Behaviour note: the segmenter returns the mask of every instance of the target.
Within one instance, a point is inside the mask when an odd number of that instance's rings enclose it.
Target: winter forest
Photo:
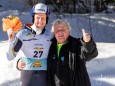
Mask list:
[[[92,13],[90,12],[97,13],[102,12],[109,13],[109,10],[107,9],[113,9],[111,10],[115,11],[115,0],[45,0],[47,1],[43,0],[29,0],[29,4],[32,6],[38,2],[44,2],[49,5],[50,4],[51,6],[52,4],[55,9],[53,9],[53,12],[57,12],[72,13]]]

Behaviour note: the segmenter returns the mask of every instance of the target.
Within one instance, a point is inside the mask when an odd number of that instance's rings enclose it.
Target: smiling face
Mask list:
[[[61,23],[63,24],[58,24],[54,26],[55,30],[54,28],[54,34],[58,43],[61,44],[63,44],[67,39],[70,34],[70,32],[67,26],[65,25],[67,24]]]
[[[38,28],[42,30],[43,30],[46,24],[46,14],[44,13],[36,13],[34,16],[34,23],[36,26]]]

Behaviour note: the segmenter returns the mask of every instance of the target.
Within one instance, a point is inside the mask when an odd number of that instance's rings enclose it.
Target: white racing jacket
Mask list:
[[[25,66],[24,70],[47,70],[47,58],[49,50],[49,49],[51,42],[50,40],[52,39],[53,35],[50,31],[46,30],[41,34],[36,34],[38,35],[31,33],[33,32],[27,29],[24,29],[20,31],[16,34],[15,40],[9,44],[9,47],[7,53],[7,57],[9,60],[13,60],[16,56],[20,49],[23,53],[23,55],[21,55],[22,60],[26,63],[26,68]]]

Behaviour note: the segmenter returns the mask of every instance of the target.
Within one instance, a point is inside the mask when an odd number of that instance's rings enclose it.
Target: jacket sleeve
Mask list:
[[[15,41],[10,42],[8,46],[7,52],[6,53],[8,61],[9,60],[13,60],[16,56],[20,49],[22,45],[22,42],[18,37],[17,35],[14,40]]]
[[[82,45],[81,49],[81,53],[82,59],[85,59],[83,60],[88,61],[94,58],[98,55],[98,51],[96,45],[97,44],[93,41],[92,37],[90,41],[91,42],[84,42],[83,39],[80,40]]]

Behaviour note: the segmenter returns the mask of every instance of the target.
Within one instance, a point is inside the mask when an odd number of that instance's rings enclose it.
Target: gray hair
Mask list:
[[[66,25],[68,30],[71,32],[71,27],[69,23],[68,24],[67,20],[61,19],[57,19],[52,23],[51,32],[54,32],[55,26],[61,24],[62,25]]]

